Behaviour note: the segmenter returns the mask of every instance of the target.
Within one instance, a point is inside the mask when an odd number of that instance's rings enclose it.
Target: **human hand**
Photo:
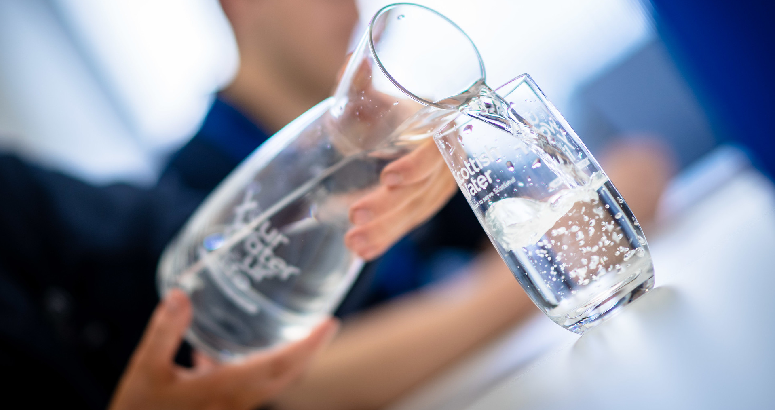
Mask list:
[[[110,410],[145,409],[253,409],[277,393],[300,376],[316,353],[333,337],[337,327],[336,321],[330,319],[316,328],[309,337],[285,346],[249,356],[239,363],[218,363],[200,353],[195,353],[193,369],[185,369],[174,364],[173,359],[192,317],[190,301],[184,292],[174,288],[156,309],[141,341],[130,360],[111,401]]]
[[[345,234],[345,244],[361,257],[367,260],[375,258],[384,252],[404,235],[414,228],[428,219],[448,201],[456,191],[457,186],[434,142],[429,139],[410,153],[386,166],[381,173],[379,187],[354,203],[349,209],[349,218],[354,226]]]

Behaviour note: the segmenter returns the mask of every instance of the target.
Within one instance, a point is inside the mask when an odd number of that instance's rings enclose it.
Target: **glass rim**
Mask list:
[[[476,46],[466,32],[450,19],[437,11],[423,5],[412,3],[394,3],[383,7],[377,11],[370,21],[368,27],[368,41],[369,47],[372,57],[382,72],[392,84],[413,100],[421,104],[433,106],[439,108],[446,108],[435,102],[424,99],[416,95],[401,85],[387,70],[382,63],[375,49],[374,42],[373,28],[377,19],[386,12],[394,8],[405,6],[415,7],[427,10],[446,21],[461,33],[466,38],[476,54],[478,60],[481,76],[480,81],[486,81],[486,75],[484,63],[480,54]]]

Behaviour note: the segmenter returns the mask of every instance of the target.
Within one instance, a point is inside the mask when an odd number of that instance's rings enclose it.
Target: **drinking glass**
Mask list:
[[[258,350],[304,337],[339,304],[364,262],[345,247],[343,237],[350,226],[347,211],[352,203],[378,186],[380,172],[387,164],[412,150],[459,114],[454,110],[440,110],[437,102],[459,95],[484,79],[483,63],[473,43],[459,27],[433,10],[412,4],[398,4],[385,7],[374,16],[344,71],[334,95],[290,123],[255,151],[208,197],[161,256],[158,277],[161,294],[174,287],[183,288],[191,298],[194,313],[187,339],[198,349],[222,360],[233,360]]]
[[[493,92],[485,89],[461,107],[462,112],[479,119],[460,116],[434,137],[446,162],[488,236],[514,275],[538,307],[557,324],[574,332],[582,333],[653,287],[654,273],[646,239],[635,217],[597,162],[559,112],[547,99],[529,75],[523,74]]]

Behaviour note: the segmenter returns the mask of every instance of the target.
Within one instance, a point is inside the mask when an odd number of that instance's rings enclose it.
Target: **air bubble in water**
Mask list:
[[[334,112],[336,116],[338,116],[343,114],[345,110],[345,103],[343,102],[334,107]]]
[[[206,237],[203,241],[204,248],[208,251],[213,251],[221,247],[225,241],[224,235],[217,233]]]
[[[533,163],[531,167],[534,169],[541,167],[542,164],[540,159],[536,159]]]
[[[635,255],[636,251],[637,250],[632,249],[628,251],[627,251],[623,257],[624,262],[625,261],[627,261],[630,259]]]
[[[623,216],[621,212],[619,212],[615,214],[614,217],[616,219],[618,219],[622,217]]]
[[[465,136],[466,135],[471,133],[473,129],[473,125],[471,124],[467,124],[469,125],[464,126],[462,130],[462,132]]]
[[[509,171],[514,171],[514,166],[512,162],[507,160],[506,165]]]

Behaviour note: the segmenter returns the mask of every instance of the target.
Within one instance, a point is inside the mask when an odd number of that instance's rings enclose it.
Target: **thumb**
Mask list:
[[[135,360],[142,366],[169,366],[182,341],[183,335],[190,323],[192,315],[190,301],[186,294],[180,289],[172,289],[154,311],[140,343],[135,353]]]

